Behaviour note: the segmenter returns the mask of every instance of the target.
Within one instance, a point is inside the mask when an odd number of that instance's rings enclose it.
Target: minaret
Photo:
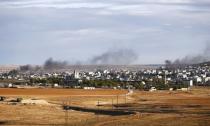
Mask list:
[[[74,77],[75,79],[79,79],[79,71],[78,73],[75,69],[74,72]]]
[[[164,76],[164,80],[165,86],[167,84],[166,75],[166,70]]]

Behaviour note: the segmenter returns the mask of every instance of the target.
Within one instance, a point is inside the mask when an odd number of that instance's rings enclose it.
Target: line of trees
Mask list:
[[[76,85],[81,86],[79,87],[84,87],[89,86],[87,87],[105,88],[110,88],[117,87],[124,88],[128,88],[128,85],[134,87],[135,89],[144,90],[148,90],[152,87],[154,87],[159,90],[167,90],[170,88],[177,89],[181,88],[185,88],[189,86],[188,84],[181,81],[180,82],[172,83],[171,82],[166,84],[165,83],[164,79],[161,79],[155,78],[152,80],[132,81],[126,81],[108,80],[83,80],[79,83],[76,83],[78,81],[75,81]],[[64,78],[58,77],[51,77],[47,78],[31,78],[28,80],[28,84],[58,84],[62,86],[66,83],[65,82]]]
[[[28,81],[32,84],[40,83],[45,84],[62,84],[63,80],[63,78],[53,77],[49,77],[51,78],[42,78],[44,79],[38,78],[30,78],[30,81]]]

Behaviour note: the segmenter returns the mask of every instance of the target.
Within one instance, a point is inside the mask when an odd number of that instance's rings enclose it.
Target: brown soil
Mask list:
[[[72,96],[77,95],[82,95],[87,96],[85,95],[91,96],[91,95],[95,96],[102,95],[119,95],[126,94],[127,92],[127,90],[111,90],[109,89],[105,90],[101,89],[91,90],[75,89],[51,89],[53,88],[45,89],[22,89],[6,88],[0,88],[0,95],[42,95],[40,96],[48,95],[57,95],[55,96],[64,95],[74,95]]]
[[[86,126],[133,126],[146,126],[144,125],[153,126],[210,126],[210,88],[194,88],[189,92],[171,91],[158,91],[154,92],[136,91],[132,95],[125,97],[126,90],[101,90],[57,89],[0,89],[0,96],[13,97],[33,98],[46,100],[48,102],[54,105],[20,105],[22,104],[13,105],[5,103],[0,104],[0,125],[37,125],[51,125]],[[97,114],[79,111],[65,110],[62,107],[63,104],[86,107],[90,108],[103,109],[112,109],[112,102],[114,105],[114,109],[118,109],[135,111],[137,113],[133,115],[113,116],[99,114],[98,116]],[[100,102],[101,106],[97,106],[98,102]]]

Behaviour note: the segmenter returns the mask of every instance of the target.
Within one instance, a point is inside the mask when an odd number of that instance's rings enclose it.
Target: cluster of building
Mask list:
[[[171,70],[166,70],[162,72],[166,75],[166,81],[169,82],[173,82],[177,84],[178,83],[183,83],[187,81],[189,82],[190,86],[197,85],[199,86],[204,85],[210,85],[210,66],[206,64],[202,64],[204,65],[193,65],[187,66],[181,69],[179,68]]]
[[[138,82],[141,84],[145,85],[149,82],[151,83],[154,81],[160,80],[160,83],[174,85],[186,85],[190,86],[197,85],[201,86],[202,85],[206,85],[206,86],[210,85],[210,66],[208,65],[201,65],[197,66],[188,66],[180,68],[179,67],[171,69],[163,67],[160,67],[156,69],[144,69],[137,71],[123,70],[103,69],[98,69],[94,71],[88,71],[90,72],[83,71],[65,72],[61,72],[55,73],[57,72],[49,73],[9,73],[11,74],[0,73],[0,79],[3,80],[16,80],[20,82],[26,83],[30,83],[31,78],[32,79],[39,79],[39,80],[51,78],[59,78],[64,81],[62,81],[62,85],[73,85],[81,82],[85,80],[111,80],[119,82]],[[61,85],[61,83],[55,83],[56,87],[57,86]]]

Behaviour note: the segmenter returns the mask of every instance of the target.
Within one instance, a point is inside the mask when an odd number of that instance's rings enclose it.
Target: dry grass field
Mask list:
[[[196,87],[187,92],[175,91],[158,91],[154,92],[136,91],[131,95],[125,96],[127,92],[126,90],[97,90],[65,89],[0,89],[0,96],[4,96],[10,99],[20,97],[24,99],[39,99],[47,101],[50,104],[25,104],[17,103],[15,104],[8,101],[2,102],[0,100],[0,125],[12,125],[16,126],[27,125],[42,125],[81,126],[146,126],[144,125],[153,126],[210,126],[210,88],[200,88]],[[91,112],[87,112],[72,110],[64,110],[63,105],[79,106],[86,108],[92,108],[100,110],[112,109],[120,111],[125,110],[134,112],[136,114],[114,116],[110,115],[96,114]],[[101,106],[97,106],[98,103]]]
[[[30,95],[40,95],[45,96],[43,95],[49,96],[56,95],[54,96],[67,95],[65,96],[86,95],[84,96],[89,95],[118,95],[126,93],[128,91],[122,90],[112,90],[108,89],[104,90],[99,89],[95,90],[91,90],[75,89],[63,89],[43,88],[39,88],[23,89],[7,88],[0,88],[0,95],[23,95],[21,96]]]

